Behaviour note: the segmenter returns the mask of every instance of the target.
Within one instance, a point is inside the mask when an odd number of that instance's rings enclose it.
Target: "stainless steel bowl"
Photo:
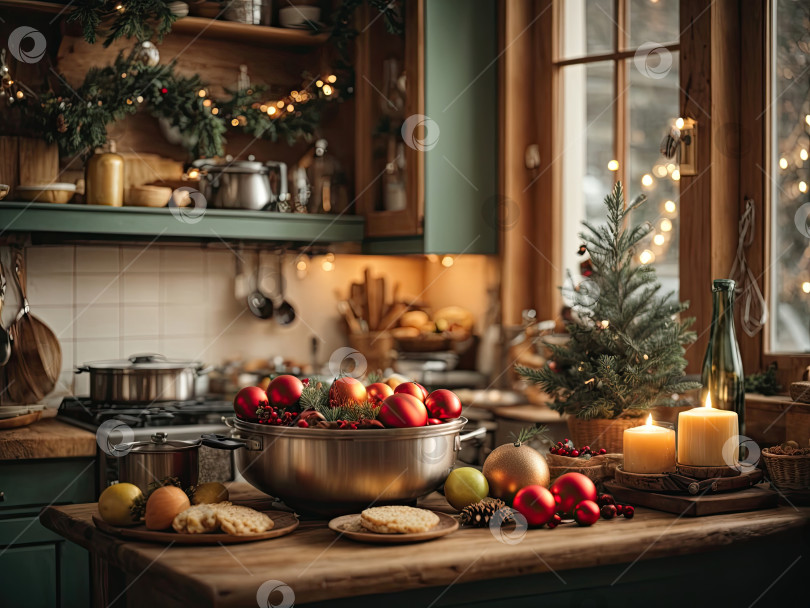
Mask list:
[[[391,504],[412,504],[419,498],[439,488],[453,468],[461,442],[484,434],[484,428],[459,436],[468,419],[460,418],[445,424],[414,428],[369,430],[343,430],[289,427],[275,427],[234,420],[235,435],[243,441],[245,448],[237,451],[235,456],[236,466],[244,478],[259,490],[279,498],[298,511],[329,515],[357,512],[372,505]]]

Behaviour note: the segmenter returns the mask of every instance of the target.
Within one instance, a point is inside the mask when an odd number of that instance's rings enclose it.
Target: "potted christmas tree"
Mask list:
[[[661,286],[651,265],[636,263],[633,258],[639,244],[653,229],[649,222],[633,227],[626,220],[646,199],[642,195],[625,208],[622,184],[617,182],[611,195],[606,196],[607,224],[598,226],[584,221],[585,232],[579,234],[590,257],[591,275],[576,287],[564,290],[572,301],[572,320],[566,327],[571,338],[564,344],[546,344],[551,352],[550,361],[540,369],[518,367],[517,372],[528,381],[538,384],[555,399],[550,406],[562,414],[568,414],[568,424],[575,445],[605,448],[609,452],[621,452],[623,430],[641,424],[646,411],[655,406],[675,405],[674,396],[701,386],[683,379],[685,346],[695,341],[696,334],[689,330],[694,318],[681,319],[680,314],[688,308],[688,303],[679,303],[669,294],[660,294]]]

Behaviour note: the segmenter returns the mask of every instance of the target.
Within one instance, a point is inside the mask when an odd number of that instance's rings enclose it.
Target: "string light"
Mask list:
[[[667,219],[669,218],[665,218],[661,220],[660,224],[660,228],[662,232],[667,232],[671,231],[673,226],[671,220]]]
[[[449,255],[445,255],[441,260],[441,264],[446,268],[450,268],[454,265],[454,261],[453,257]]]
[[[783,157],[779,159],[779,167],[784,170],[787,169],[788,165],[788,161]]]
[[[645,265],[649,264],[654,261],[655,257],[652,251],[648,250],[643,250],[639,256],[639,260],[641,264]]]
[[[602,320],[600,323],[601,327],[604,329],[608,329],[608,328],[610,324],[609,320]]]
[[[197,168],[193,168],[189,170],[187,174],[188,178],[193,180],[199,178],[199,171]]]
[[[315,83],[315,84],[317,88],[321,88],[322,87],[324,83],[322,80],[318,79]]]
[[[136,100],[138,103],[142,103],[144,100],[144,98],[140,95],[138,96],[137,96]]]
[[[653,171],[657,177],[661,178],[666,177],[667,173],[667,172],[666,168],[662,165],[656,165],[653,169]]]
[[[18,90],[16,93],[17,100],[18,99],[22,99],[24,98],[24,94],[22,90]],[[99,107],[101,104],[100,100],[98,103]]]
[[[806,294],[810,294],[810,282],[803,282],[801,287],[803,292]]]
[[[239,120],[235,118],[231,120],[231,125],[235,127],[239,125]]]
[[[664,208],[666,212],[671,214],[675,213],[676,209],[676,205],[674,201],[670,200],[667,200],[664,205]]]
[[[672,171],[671,177],[673,181],[679,181],[681,177],[680,170],[676,169]]]
[[[121,76],[122,79],[124,79],[128,76],[127,75],[126,73],[122,73]]]
[[[288,104],[286,108],[287,113],[288,112],[292,112],[294,111],[294,107],[293,104]]]
[[[810,114],[809,114],[805,116],[805,121],[809,126],[810,124]]]
[[[336,75],[333,74],[326,77],[328,82],[333,84],[335,83],[337,79]]]
[[[804,161],[808,160],[808,152],[806,149],[802,149],[800,152],[800,158]]]
[[[641,179],[641,182],[642,186],[647,187],[651,187],[653,184],[653,177],[649,174],[644,174]]]
[[[807,185],[805,181],[800,181],[798,184],[798,188],[801,193],[806,193],[807,191]]]
[[[211,112],[213,115],[217,115],[219,113],[219,109],[215,107],[213,108],[212,108]]]
[[[328,96],[332,94],[333,90],[331,86],[327,84],[325,84],[322,89],[324,94]]]
[[[684,124],[684,120],[682,117],[678,117],[675,122],[675,126],[678,130],[683,129],[685,122]]]
[[[665,238],[663,234],[656,234],[653,238],[653,243],[656,245],[661,246],[665,243]]]
[[[206,107],[210,107],[212,104],[212,100],[210,99],[205,99],[203,102],[203,106]]]
[[[619,167],[619,163],[617,160],[613,159],[608,162],[607,166],[608,170],[613,171],[613,172],[618,171]]]

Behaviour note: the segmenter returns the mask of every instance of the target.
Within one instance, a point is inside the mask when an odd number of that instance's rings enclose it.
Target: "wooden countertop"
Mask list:
[[[0,460],[41,459],[54,458],[87,457],[95,456],[97,447],[95,434],[68,424],[54,418],[46,418],[28,426],[0,431]]]
[[[96,504],[47,507],[39,517],[44,526],[89,549],[146,586],[183,605],[227,607],[255,605],[258,587],[267,580],[281,581],[293,589],[296,605],[316,601],[450,585],[472,581],[552,572],[705,552],[735,543],[799,529],[810,519],[810,508],[779,507],[767,510],[697,518],[681,517],[638,507],[635,519],[602,520],[589,529],[567,524],[555,529],[529,530],[522,541],[511,544],[498,541],[488,529],[463,529],[435,541],[405,545],[367,545],[339,537],[321,521],[302,521],[298,529],[286,537],[239,545],[219,546],[172,546],[124,541],[98,531],[91,520]],[[244,484],[232,484],[233,500],[259,506],[264,495]],[[425,507],[449,509],[443,497],[434,493],[425,502]]]

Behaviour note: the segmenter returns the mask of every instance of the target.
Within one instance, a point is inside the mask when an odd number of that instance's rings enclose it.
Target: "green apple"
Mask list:
[[[447,500],[455,509],[460,510],[469,505],[479,502],[488,496],[489,490],[488,482],[482,472],[477,469],[470,467],[464,467],[453,470],[446,479],[444,487],[445,496]]]

